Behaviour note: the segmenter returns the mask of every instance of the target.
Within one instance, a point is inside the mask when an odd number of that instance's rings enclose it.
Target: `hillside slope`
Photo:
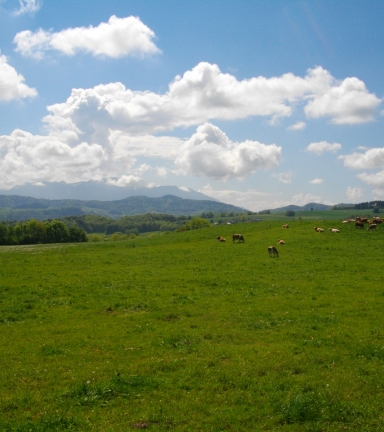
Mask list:
[[[96,214],[109,217],[118,218],[127,215],[134,215],[150,213],[164,213],[176,215],[196,215],[205,212],[244,212],[244,209],[216,201],[202,200],[195,200],[185,199],[171,195],[167,195],[159,198],[151,198],[143,196],[139,196],[129,197],[122,200],[110,201],[57,200],[37,199],[36,198],[10,195],[11,196],[0,195],[0,220],[24,220],[34,218],[41,220],[50,219],[68,216],[75,216],[85,214]]]

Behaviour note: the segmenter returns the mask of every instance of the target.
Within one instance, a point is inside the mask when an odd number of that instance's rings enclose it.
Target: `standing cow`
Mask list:
[[[241,234],[237,234],[233,233],[232,238],[234,243],[236,239],[237,241],[238,242],[245,242],[244,236]]]

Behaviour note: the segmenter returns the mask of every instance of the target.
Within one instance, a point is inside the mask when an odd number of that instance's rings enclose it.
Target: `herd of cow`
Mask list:
[[[353,223],[354,221],[356,229],[357,228],[363,228],[366,226],[363,224],[367,223],[368,225],[367,231],[368,230],[375,230],[378,224],[382,224],[384,222],[384,218],[380,219],[380,217],[374,217],[370,220],[366,217],[356,217],[356,219],[347,219],[343,221],[343,224]]]
[[[371,221],[366,218],[356,217],[356,219],[348,219],[343,221],[342,223],[345,224],[354,222],[356,228],[360,227],[364,228],[364,223],[369,224],[367,230],[371,230],[376,229],[377,225],[384,222],[384,218],[374,217]],[[233,243],[238,242],[245,242],[244,236],[242,234],[238,234],[232,233],[232,239]],[[279,257],[279,254],[275,246],[269,246],[268,251],[269,257]],[[329,231],[333,233],[340,233],[340,230],[335,228],[328,228]],[[226,242],[225,238],[221,236],[217,236],[216,239],[219,242]],[[319,227],[314,227],[315,232],[324,232],[324,229]],[[276,244],[280,245],[285,244],[285,240],[279,239]],[[286,229],[289,228],[289,224],[285,224],[281,227]]]

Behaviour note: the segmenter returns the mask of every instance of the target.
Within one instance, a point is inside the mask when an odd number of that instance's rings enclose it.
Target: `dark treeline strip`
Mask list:
[[[80,228],[75,226],[69,227],[61,221],[56,220],[43,222],[33,219],[25,222],[14,224],[10,223],[8,224],[0,223],[0,245],[19,245],[34,244],[57,243],[80,242],[87,242],[87,237],[85,231]]]
[[[369,202],[365,202],[357,204],[354,205],[354,208],[357,209],[373,209],[378,208],[376,209],[383,208],[384,208],[384,201],[373,201]]]
[[[136,234],[157,231],[175,231],[185,224],[185,222],[193,218],[190,216],[176,216],[168,214],[147,213],[143,215],[129,216],[125,216],[117,220],[97,215],[92,215],[72,216],[59,219],[70,227],[74,226],[82,229],[87,233],[104,233],[108,235],[118,232],[126,234]]]

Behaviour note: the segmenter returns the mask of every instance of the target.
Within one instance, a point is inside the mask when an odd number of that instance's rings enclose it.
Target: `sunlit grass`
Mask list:
[[[151,431],[286,430],[292,431],[313,430],[383,430],[384,359],[383,336],[384,275],[381,256],[384,244],[384,227],[379,227],[378,232],[368,232],[335,221],[322,225],[341,229],[340,234],[313,232],[313,222],[296,221],[284,230],[278,221],[217,227],[132,240],[71,245],[50,245],[0,248],[0,353],[2,360],[0,387],[0,431],[92,430],[117,431],[134,429],[144,424]],[[242,232],[246,243],[232,244],[232,231]],[[269,258],[266,248],[275,244],[281,257]],[[221,244],[214,239],[218,234],[228,240]],[[286,245],[277,246],[277,238],[286,240]]]

